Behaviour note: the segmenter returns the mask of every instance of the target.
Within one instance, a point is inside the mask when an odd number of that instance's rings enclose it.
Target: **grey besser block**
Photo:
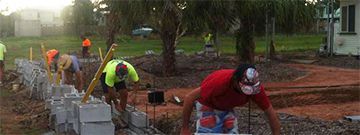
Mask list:
[[[110,105],[108,105],[103,103],[99,103],[97,104],[77,104],[76,108],[78,108],[78,114],[76,114],[74,115],[78,115],[80,123],[81,122],[94,122],[107,121],[111,121],[111,110]]]
[[[55,114],[57,110],[57,107],[63,107],[63,100],[53,100],[51,103],[51,107],[50,111],[51,109],[51,114]]]
[[[62,97],[63,97],[65,93],[71,93],[71,92],[73,88],[73,86],[69,85],[59,85],[61,86],[52,85],[51,92],[51,96]]]
[[[81,101],[82,97],[83,96],[78,96],[78,94],[74,93],[65,93],[64,96],[64,105],[66,110],[70,110],[71,111],[73,110],[73,106],[72,101]]]
[[[114,135],[115,133],[115,127],[111,120],[107,122],[91,122],[81,123],[80,126],[80,134],[83,135]]]
[[[65,123],[62,124],[56,125],[55,126],[55,131],[57,134],[62,133],[64,133],[66,131],[65,127]]]
[[[55,125],[57,125],[65,123],[67,118],[67,114],[65,109],[63,108],[65,107],[57,107],[57,111],[55,113],[56,117],[54,118],[56,118],[55,121]]]
[[[131,119],[131,124],[137,127],[141,128],[148,127],[149,125],[149,121],[147,115],[143,112],[135,111],[130,113],[131,116],[130,121]]]

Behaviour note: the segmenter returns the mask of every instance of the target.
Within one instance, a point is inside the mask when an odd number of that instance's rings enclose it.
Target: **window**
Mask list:
[[[341,31],[344,32],[351,32],[351,33],[355,32],[355,5],[348,5],[350,6],[345,6],[341,7]]]

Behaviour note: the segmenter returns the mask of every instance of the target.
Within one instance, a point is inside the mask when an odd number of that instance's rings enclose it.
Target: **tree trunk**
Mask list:
[[[119,21],[119,17],[117,17],[114,13],[110,13],[108,17],[107,27],[108,29],[108,33],[106,34],[108,34],[106,42],[107,47],[107,51],[108,51],[113,43],[115,43],[115,38],[117,31],[118,33],[119,27],[118,23]]]
[[[237,30],[236,35],[236,51],[238,56],[239,62],[240,63],[247,63],[254,64],[255,62],[255,58],[254,60],[255,54],[255,44],[254,40],[252,27],[252,23],[247,19],[246,20],[242,19],[241,23],[242,23],[240,28]]]
[[[165,9],[161,22],[161,38],[163,42],[163,54],[162,52],[163,58],[163,75],[166,76],[170,76],[175,75],[176,71],[176,67],[175,62],[176,64],[175,51],[175,45],[177,33],[180,24],[180,20],[175,8],[176,7],[172,5],[172,8],[165,8]],[[175,4],[170,1],[166,1],[169,2],[165,4],[173,4]]]
[[[161,36],[163,43],[163,55],[163,74],[164,76],[168,76],[175,75],[175,70],[176,72],[175,65],[176,60],[175,55],[175,37],[176,37],[174,32],[166,31],[162,33]]]

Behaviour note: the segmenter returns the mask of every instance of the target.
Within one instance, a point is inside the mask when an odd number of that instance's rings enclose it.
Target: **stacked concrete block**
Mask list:
[[[51,88],[51,97],[63,97],[65,93],[71,93],[73,91],[74,87],[71,85],[62,85],[56,86],[58,85],[52,85]]]
[[[145,134],[149,133],[148,130],[149,125],[149,121],[148,117],[146,113],[140,111],[132,106],[128,105],[127,106],[124,112],[120,115],[123,121],[127,123],[131,131],[137,134]]]
[[[29,97],[32,98],[39,99],[43,99],[45,98],[44,91],[47,91],[47,87],[48,83],[46,70],[41,66],[41,62],[35,61],[31,61],[23,59],[17,59],[16,58],[15,63],[17,67],[16,69],[18,73],[21,73],[21,78],[20,76],[21,83],[22,83],[27,86],[30,87],[29,92],[30,93]]]
[[[56,108],[57,112],[56,110],[54,117],[55,115],[55,131],[58,133],[62,133],[67,131],[66,126],[66,120],[67,116],[66,111],[64,108],[65,107],[58,107]]]
[[[67,115],[66,122],[70,124],[73,124],[75,120],[74,117],[74,107],[72,103],[72,102],[81,101],[81,98],[82,100],[84,94],[82,93],[73,92],[71,93],[66,93],[64,96],[64,104]]]
[[[113,135],[115,131],[115,128],[113,122],[112,124],[111,115],[111,106],[105,103],[100,100],[93,100],[86,103],[82,103],[79,101],[74,101],[72,102],[74,106],[74,114],[75,118],[74,125],[74,129],[77,134],[86,135],[96,134],[109,135]]]

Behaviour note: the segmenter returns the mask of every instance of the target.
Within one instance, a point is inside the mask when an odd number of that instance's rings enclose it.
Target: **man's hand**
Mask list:
[[[270,106],[266,111],[265,109],[265,113],[269,120],[271,129],[272,130],[272,134],[275,135],[280,135],[280,123],[278,119],[277,115],[272,106],[270,104]]]
[[[189,135],[191,134],[189,128],[188,129],[189,125],[190,117],[193,110],[193,105],[194,101],[198,98],[200,94],[201,88],[199,87],[192,91],[188,94],[186,96],[184,100],[183,109],[183,118],[182,125],[181,134]]]

